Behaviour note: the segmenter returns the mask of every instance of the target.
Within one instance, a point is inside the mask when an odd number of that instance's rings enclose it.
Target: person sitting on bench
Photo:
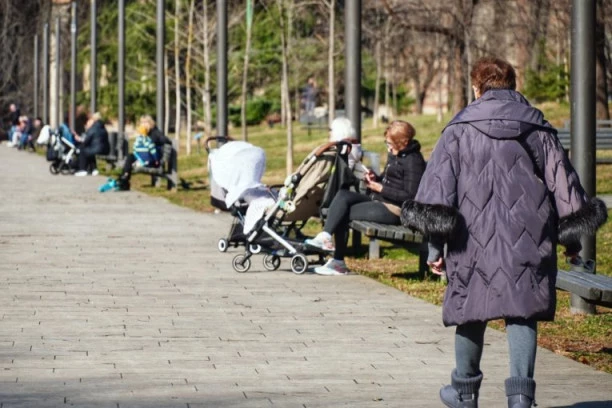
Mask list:
[[[397,120],[390,123],[384,134],[384,140],[388,152],[387,163],[382,175],[378,176],[371,170],[365,171],[365,180],[368,190],[368,195],[346,190],[340,190],[331,202],[323,231],[314,238],[304,241],[308,245],[333,252],[333,257],[325,265],[315,268],[315,273],[323,275],[345,275],[350,273],[344,261],[348,238],[349,222],[353,220],[370,221],[385,224],[396,225],[400,223],[400,207],[405,200],[414,198],[425,168],[425,161],[420,151],[421,146],[418,141],[414,139],[416,132],[413,126],[407,122]],[[335,234],[335,248],[331,239]]]
[[[134,165],[144,165],[148,167],[158,167],[163,153],[163,145],[172,143],[157,127],[152,117],[146,114],[140,118],[139,133],[133,148],[134,152],[126,158],[122,174],[117,181],[120,190],[125,191],[130,190],[130,180]]]
[[[79,170],[74,175],[78,176],[97,175],[98,173],[96,162],[96,155],[104,155],[108,154],[110,150],[109,137],[100,113],[94,113],[89,119],[86,126],[86,131],[84,139],[77,137],[77,141],[81,143],[79,150]]]

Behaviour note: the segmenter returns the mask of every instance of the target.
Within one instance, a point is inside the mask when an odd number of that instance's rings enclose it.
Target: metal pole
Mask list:
[[[71,5],[71,25],[70,29],[71,33],[71,60],[70,83],[70,97],[69,120],[70,128],[75,129],[76,107],[76,82],[77,60],[77,32],[78,28],[77,23],[77,4],[74,0]]]
[[[345,3],[345,19],[346,23],[345,28],[345,108],[347,116],[355,128],[357,140],[361,140],[361,36],[361,0],[353,0]]]
[[[90,54],[91,62],[90,61],[91,69],[91,85],[90,92],[91,90],[90,108],[90,112],[93,113],[97,111],[97,13],[96,0],[91,0],[91,35],[90,39],[91,55]]]
[[[165,29],[165,15],[164,0],[157,0],[157,43],[156,54],[157,74],[156,117],[157,127],[160,129],[164,129],[165,121],[164,112],[165,114],[165,98],[164,63]]]
[[[121,148],[123,144],[125,128],[125,87],[124,89],[125,83],[125,0],[119,0],[118,5],[118,85],[118,146],[121,146],[118,150],[118,159],[123,160],[123,149]]]
[[[595,179],[595,141],[596,127],[595,104],[595,16],[596,4],[595,0],[573,0],[572,5],[571,75],[571,154],[573,164],[588,195],[594,197],[596,184]],[[576,295],[572,294],[571,299],[571,311],[582,313],[594,313],[595,307],[585,302]],[[595,259],[596,251],[595,236],[583,238],[582,243],[583,249],[581,255],[584,259]]]
[[[60,23],[60,17],[56,17],[56,21],[55,38],[56,42],[55,69],[55,78],[56,82],[55,91],[55,102],[54,100],[55,108],[55,125],[54,127],[58,128],[61,123],[60,115],[61,107],[60,109],[61,100],[60,102],[61,84],[61,58]]]
[[[34,118],[38,117],[39,97],[38,93],[39,91],[39,42],[38,35],[34,35],[34,67],[33,72],[34,76],[33,93],[33,106]]]
[[[227,0],[218,0],[217,3],[217,127],[217,136],[228,136],[227,125],[227,73]]]
[[[44,27],[43,38],[43,93],[43,118],[44,124],[49,124],[49,60],[49,23],[45,23]]]

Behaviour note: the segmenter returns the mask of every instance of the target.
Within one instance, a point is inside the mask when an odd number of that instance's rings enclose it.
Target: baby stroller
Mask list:
[[[78,162],[77,156],[78,150],[72,140],[70,140],[64,136],[58,131],[53,131],[49,130],[49,139],[47,145],[47,161],[51,162],[49,169],[52,174],[56,175],[61,173],[65,175],[74,173]]]
[[[347,167],[347,158],[351,145],[346,142],[332,142],[318,147],[309,154],[294,174],[287,178],[276,194],[274,190],[266,192],[265,187],[251,189],[244,197],[247,204],[245,213],[245,204],[239,200],[233,201],[231,197],[229,208],[235,215],[228,243],[245,244],[245,252],[234,257],[232,263],[234,269],[238,272],[246,272],[250,269],[252,255],[260,252],[264,253],[263,264],[268,271],[279,269],[281,258],[286,257],[290,258],[291,271],[298,274],[304,273],[310,264],[322,264],[328,253],[318,248],[310,247],[304,244],[304,238],[300,231],[310,217],[321,215],[321,210],[327,207],[338,189],[344,188],[353,181]],[[242,224],[245,233],[240,236],[235,234]],[[252,212],[256,219],[249,220],[249,212],[255,207]],[[215,171],[211,180],[215,180]],[[314,255],[316,259],[307,259]]]

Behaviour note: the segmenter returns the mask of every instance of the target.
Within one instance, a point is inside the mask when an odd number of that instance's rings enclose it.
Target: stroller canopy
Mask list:
[[[210,152],[209,158],[211,175],[215,182],[227,192],[225,199],[225,204],[229,207],[238,200],[239,200],[246,190],[258,187],[262,185],[261,180],[265,171],[266,161],[265,153],[263,149],[246,142],[240,141],[232,141],[226,143],[219,148]]]

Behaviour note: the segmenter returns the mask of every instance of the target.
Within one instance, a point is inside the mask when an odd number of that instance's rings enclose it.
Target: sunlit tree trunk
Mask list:
[[[175,82],[175,139],[178,141],[180,137],[181,119],[181,96],[180,73],[180,22],[180,13],[181,11],[180,6],[181,0],[175,0],[175,21],[174,44],[174,60]]]
[[[329,12],[329,35],[328,58],[328,100],[329,124],[330,126],[335,117],[335,106],[336,102],[335,95],[335,66],[334,62],[335,44],[335,11],[336,1],[332,0],[328,2]]]
[[[187,122],[186,129],[186,151],[187,155],[191,155],[191,142],[192,120],[192,108],[191,95],[192,91],[191,86],[191,60],[193,37],[193,23],[195,8],[195,0],[191,0],[190,4],[188,22],[188,31],[187,52],[185,66],[186,92],[186,118]]]
[[[286,170],[287,176],[293,172],[293,139],[291,111],[291,107],[289,94],[288,71],[288,63],[286,18],[286,14],[285,5],[288,0],[277,0],[277,4],[279,9],[280,19],[281,51],[282,49],[282,83],[281,87],[282,97],[282,102],[284,109],[284,116],[287,126],[287,142],[286,165]],[[287,8],[289,10],[292,6],[289,1]]]
[[[204,83],[203,104],[206,132],[207,136],[212,136],[212,115],[211,102],[210,79],[210,58],[209,43],[208,20],[208,0],[205,0],[203,6],[203,36],[204,58]]]
[[[247,118],[247,111],[246,113],[247,103],[247,89],[248,77],[249,59],[251,46],[252,30],[252,25],[250,21],[247,21],[246,34],[246,43],[244,59],[243,72],[242,84],[241,103],[241,114],[242,136],[243,140],[246,141],[248,140]],[[247,15],[247,20],[249,18]]]
[[[374,94],[373,117],[372,128],[375,129],[378,127],[378,120],[379,102],[380,94],[379,96],[380,83],[382,67],[382,52],[381,50],[382,46],[380,38],[376,43],[375,49],[376,69],[375,90]]]

